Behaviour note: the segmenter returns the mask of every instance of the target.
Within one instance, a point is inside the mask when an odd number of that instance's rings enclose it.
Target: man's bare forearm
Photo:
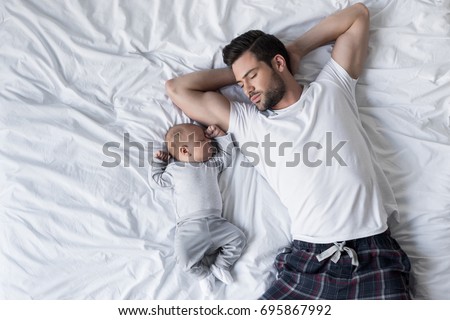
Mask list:
[[[206,125],[217,125],[223,130],[227,131],[229,125],[230,103],[227,98],[216,91],[223,87],[236,83],[234,75],[231,69],[227,68],[215,69],[199,71],[187,74],[181,76],[167,81],[166,86],[167,93],[173,102],[190,118]]]
[[[234,75],[230,68],[222,68],[218,69],[203,70],[183,75],[179,77],[167,81],[166,86],[167,91],[171,97],[181,91],[198,91],[200,92],[215,91],[223,87],[236,83]]]
[[[367,8],[360,2],[345,9],[328,16],[293,42],[287,45],[287,48],[291,55],[295,55],[300,59],[313,50],[332,41],[334,41],[348,30],[359,16],[367,12]]]

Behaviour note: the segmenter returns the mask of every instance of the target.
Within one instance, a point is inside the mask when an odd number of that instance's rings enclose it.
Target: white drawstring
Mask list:
[[[331,261],[335,263],[340,259],[341,255],[342,252],[346,251],[351,258],[352,260],[352,265],[353,265],[357,267],[359,264],[356,252],[351,248],[345,246],[345,241],[339,243],[334,241],[334,245],[320,254],[316,256],[319,262],[327,258],[331,257]]]

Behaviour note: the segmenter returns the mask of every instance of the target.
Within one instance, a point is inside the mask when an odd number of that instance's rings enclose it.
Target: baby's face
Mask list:
[[[188,135],[189,144],[189,148],[191,155],[192,160],[196,162],[203,162],[209,160],[213,156],[216,151],[215,148],[211,142],[211,139],[205,137],[204,130],[200,127],[195,127]]]

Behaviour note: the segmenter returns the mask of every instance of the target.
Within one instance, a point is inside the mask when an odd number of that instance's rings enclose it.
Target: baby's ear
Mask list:
[[[188,155],[189,153],[189,148],[188,150],[187,146],[181,146],[179,149],[181,155]]]

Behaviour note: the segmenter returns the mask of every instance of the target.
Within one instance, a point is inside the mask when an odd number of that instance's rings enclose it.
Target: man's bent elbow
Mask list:
[[[176,95],[176,79],[174,78],[172,79],[170,79],[165,82],[165,88],[166,92],[171,99]]]
[[[359,15],[364,18],[368,20],[370,16],[370,14],[369,10],[365,4],[361,3],[357,3],[354,5],[359,11]]]
[[[167,94],[170,99],[174,104],[174,105],[180,109],[190,117],[192,117],[191,108],[188,102],[190,100],[186,90],[181,86],[177,78],[173,78],[166,81],[165,84],[165,89]]]

